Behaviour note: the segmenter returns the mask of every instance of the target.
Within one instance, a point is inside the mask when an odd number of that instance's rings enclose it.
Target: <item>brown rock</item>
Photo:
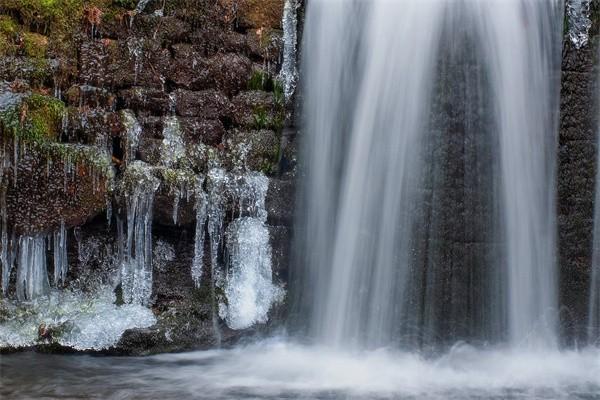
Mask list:
[[[215,90],[191,91],[179,89],[174,92],[175,105],[176,113],[181,116],[188,117],[201,117],[205,119],[219,119],[225,117],[231,118],[232,112],[232,107],[230,102],[226,95],[219,91]]]

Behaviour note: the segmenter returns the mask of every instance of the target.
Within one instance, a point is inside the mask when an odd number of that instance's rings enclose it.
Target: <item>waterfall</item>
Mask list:
[[[321,342],[337,346],[379,347],[395,344],[416,346],[445,341],[507,338],[512,345],[556,345],[557,311],[554,198],[555,150],[557,129],[562,11],[561,1],[401,1],[337,2],[322,0],[307,4],[303,49],[304,115],[303,179],[301,191],[297,252],[302,270],[299,283],[298,313],[309,318],[309,333]],[[485,207],[498,209],[498,218],[483,218],[478,198],[486,198]],[[488,143],[490,159],[476,153],[467,160],[468,151],[482,147],[471,142]],[[490,238],[469,237],[478,225],[491,232]],[[453,123],[439,123],[445,118],[451,122],[457,112],[473,114]],[[452,79],[441,76],[445,69],[460,72]],[[482,175],[482,163],[498,165]],[[493,197],[480,181],[489,180]],[[483,246],[496,249],[481,256]],[[494,335],[482,334],[483,329],[493,330]],[[462,87],[468,95],[453,93]],[[440,164],[441,154],[448,159]]]
[[[555,201],[555,156],[557,140],[558,106],[560,74],[560,28],[561,13],[558,2],[516,2],[478,2],[478,15],[491,76],[495,107],[495,116],[500,145],[502,201],[508,272],[508,320],[510,341],[514,344],[535,342],[544,345],[556,344],[558,296],[557,281]]]

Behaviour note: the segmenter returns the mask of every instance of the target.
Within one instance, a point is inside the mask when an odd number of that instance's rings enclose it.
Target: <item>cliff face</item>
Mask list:
[[[590,14],[591,25],[588,44],[578,49],[566,34],[564,39],[561,91],[561,107],[558,158],[558,205],[560,288],[560,301],[563,333],[570,344],[585,341],[593,247],[594,208],[598,152],[598,61],[600,22],[600,3],[592,0]]]
[[[278,75],[282,59],[282,25],[283,1],[224,0],[220,1],[190,0],[146,1],[110,0],[55,0],[48,2],[22,2],[0,1],[0,104],[2,164],[2,216],[4,264],[21,255],[23,237],[50,239],[64,228],[67,233],[68,273],[64,281],[48,282],[64,291],[92,293],[103,284],[112,288],[117,306],[127,301],[126,264],[148,269],[152,294],[141,304],[150,308],[156,320],[146,328],[127,330],[113,351],[136,354],[204,347],[237,337],[248,329],[233,329],[226,322],[234,306],[227,301],[228,273],[243,269],[230,254],[244,239],[227,227],[235,220],[246,218],[255,219],[256,236],[266,232],[269,244],[265,249],[270,260],[258,266],[273,273],[273,285],[280,287],[285,280],[291,230],[295,160],[292,141],[281,139],[287,117],[286,102]],[[3,278],[5,312],[18,290],[18,262]],[[41,321],[35,345],[61,344],[57,327]],[[284,301],[279,297],[269,312],[275,318]],[[151,242],[150,248],[135,247],[145,234]],[[142,250],[147,251],[146,266],[139,264]],[[211,202],[217,192],[221,197],[218,207]],[[3,322],[10,321],[10,311],[1,313]],[[224,269],[225,278],[218,276],[217,266]],[[258,326],[265,326],[265,318],[258,316]],[[199,210],[208,207],[204,220]],[[59,258],[50,251],[47,260]],[[218,214],[218,229],[212,226]],[[191,274],[196,265],[198,277]],[[48,261],[50,276],[54,269]],[[138,222],[143,232],[136,232]]]

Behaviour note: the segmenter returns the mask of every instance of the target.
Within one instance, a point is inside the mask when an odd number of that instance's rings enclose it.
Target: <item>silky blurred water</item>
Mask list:
[[[0,360],[0,398],[5,399],[589,399],[600,399],[600,350],[591,348],[579,351],[530,352],[501,349],[478,350],[468,345],[457,345],[445,354],[430,358],[414,353],[383,349],[365,352],[342,352],[325,347],[307,346],[279,340],[269,340],[229,349],[153,356],[144,358],[126,358],[78,355],[51,355],[28,352],[2,356]]]

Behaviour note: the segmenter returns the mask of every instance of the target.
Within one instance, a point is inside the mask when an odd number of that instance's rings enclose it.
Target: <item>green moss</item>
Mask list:
[[[253,114],[254,124],[254,129],[273,129],[271,130],[279,131],[283,128],[285,119],[284,110],[278,107],[278,108],[275,112],[271,114],[263,107],[256,107]]]
[[[4,56],[13,55],[14,53],[14,48],[12,44],[12,41],[4,34],[0,33],[0,56]]]
[[[19,28],[18,24],[10,17],[5,15],[0,15],[0,33],[4,34],[8,36],[14,35],[18,32]]]
[[[280,82],[276,79],[266,72],[262,70],[254,70],[252,75],[247,84],[247,88],[250,90],[258,90],[275,93],[279,90],[283,94],[283,88]]]
[[[48,37],[35,33],[26,32],[22,35],[23,41],[23,48],[26,56],[34,58],[45,58],[48,47]]]
[[[271,122],[271,120],[266,110],[262,107],[257,107],[254,111],[253,117],[254,121],[254,127],[257,129],[266,129],[270,126]]]
[[[284,90],[283,83],[278,80],[276,80],[275,79],[273,88],[274,100],[276,106],[283,108],[285,104]]]
[[[32,142],[43,142],[56,139],[60,130],[65,107],[62,102],[52,97],[34,94],[23,101],[19,107],[12,107],[0,113],[0,124],[3,134]]]

